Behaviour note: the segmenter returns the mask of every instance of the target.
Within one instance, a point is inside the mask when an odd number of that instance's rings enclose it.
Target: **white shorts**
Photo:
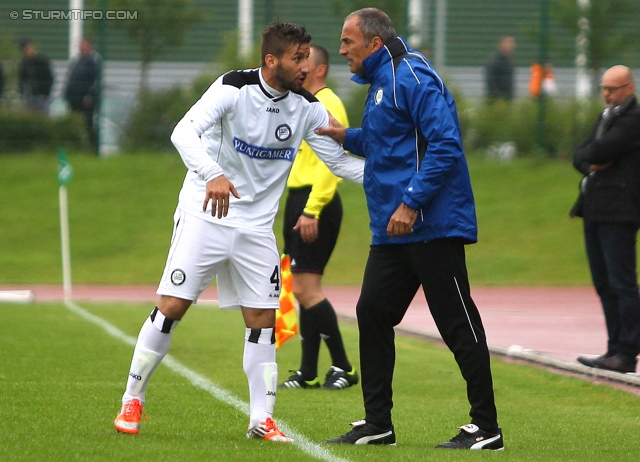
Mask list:
[[[261,231],[230,227],[207,221],[177,209],[174,215],[174,229],[168,257],[164,272],[157,291],[158,295],[166,295],[196,301],[199,296],[209,285],[216,276],[220,308],[235,309],[240,307],[272,309],[279,309],[280,279],[280,260],[273,230]]]

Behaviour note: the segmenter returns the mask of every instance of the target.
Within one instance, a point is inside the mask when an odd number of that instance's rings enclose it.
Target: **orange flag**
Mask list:
[[[292,276],[290,266],[290,259],[289,255],[281,255],[281,281],[280,304],[280,309],[276,311],[276,324],[275,328],[276,344],[276,350],[287,340],[298,333],[297,318],[295,307],[295,301],[292,286]]]

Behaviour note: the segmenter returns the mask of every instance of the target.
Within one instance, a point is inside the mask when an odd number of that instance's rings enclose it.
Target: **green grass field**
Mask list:
[[[149,418],[139,436],[117,435],[112,426],[128,372],[133,340],[151,307],[147,304],[114,303],[71,305],[40,303],[27,305],[1,303],[0,354],[0,461],[103,461],[125,460],[148,461],[281,461],[285,460],[370,461],[432,460],[443,461],[493,460],[516,461],[638,461],[639,398],[623,391],[496,358],[492,359],[497,403],[507,449],[503,454],[434,450],[435,445],[450,438],[469,419],[463,381],[449,351],[441,345],[398,335],[394,417],[398,447],[347,447],[326,445],[326,439],[348,431],[348,422],[363,418],[360,386],[334,393],[322,390],[282,390],[278,395],[275,416],[282,427],[297,440],[295,445],[268,444],[245,438],[248,391],[241,365],[244,329],[239,313],[222,311],[214,307],[194,307],[176,330],[170,356],[156,372],[148,389],[146,411]],[[567,213],[575,197],[578,176],[567,163],[523,158],[507,164],[470,158],[470,166],[477,203],[481,242],[467,248],[471,285],[560,285],[589,284],[579,220],[569,220]],[[70,153],[75,175],[68,187],[74,283],[125,284],[156,283],[162,270],[170,238],[173,212],[185,169],[177,155],[139,154],[102,159]],[[62,283],[55,153],[0,156],[0,216],[0,284]],[[328,284],[359,284],[369,245],[368,219],[361,188],[345,182],[340,187],[346,213],[339,243],[324,280]],[[281,379],[300,364],[298,338],[287,342],[277,354]],[[350,359],[357,365],[357,328],[346,321],[341,326]],[[321,373],[330,366],[325,349],[320,360]],[[280,238],[280,216],[275,233]]]
[[[568,218],[568,212],[576,196],[579,177],[568,162],[534,159],[520,159],[507,163],[471,157],[469,161],[476,200],[479,226],[479,243],[467,247],[469,273],[472,285],[589,285],[590,281],[582,240],[581,220]],[[72,153],[68,156],[76,173],[68,186],[73,283],[114,284],[156,284],[160,276],[167,253],[172,227],[172,219],[185,169],[177,153],[160,155],[144,154],[104,158]],[[61,271],[57,168],[55,153],[0,155],[0,183],[2,188],[0,237],[3,247],[0,257],[0,283],[61,283]],[[339,241],[324,278],[326,284],[359,285],[369,248],[370,232],[362,187],[344,181],[340,187],[345,213]],[[281,243],[281,211],[275,225],[276,236]]]
[[[414,338],[398,336],[394,416],[398,447],[338,446],[325,444],[326,439],[348,431],[348,422],[363,418],[360,386],[336,392],[321,390],[282,390],[278,393],[275,417],[297,443],[290,446],[245,439],[248,393],[242,362],[244,328],[239,313],[210,307],[194,307],[176,330],[170,354],[174,361],[164,360],[147,388],[147,417],[138,436],[117,434],[112,426],[127,376],[133,341],[150,307],[136,304],[97,304],[65,305],[52,303],[27,305],[2,304],[2,354],[0,358],[0,421],[2,461],[106,461],[125,460],[148,461],[281,461],[285,460],[376,461],[436,460],[441,461],[582,461],[617,462],[638,460],[639,397],[616,389],[493,358],[493,368],[499,419],[505,435],[506,451],[497,453],[436,450],[433,446],[454,436],[457,426],[469,422],[464,383],[447,348]],[[299,341],[288,341],[277,353],[281,377],[299,364]],[[349,355],[357,363],[357,330],[352,323],[341,324]],[[320,361],[321,372],[330,366],[325,348]]]

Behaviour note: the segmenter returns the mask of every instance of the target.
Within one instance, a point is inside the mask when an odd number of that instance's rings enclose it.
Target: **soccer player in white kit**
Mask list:
[[[364,162],[346,154],[341,146],[332,139],[315,133],[317,128],[329,125],[329,116],[323,105],[302,87],[307,73],[311,38],[304,27],[277,21],[263,31],[261,52],[262,63],[259,69],[229,72],[218,78],[177,124],[171,138],[188,169],[174,217],[174,229],[166,265],[157,292],[161,298],[140,330],[134,352],[121,410],[114,423],[116,431],[132,434],[139,432],[147,384],[154,370],[168,351],[172,333],[190,306],[216,276],[220,308],[241,310],[246,327],[243,366],[248,380],[250,400],[250,420],[246,437],[289,443],[293,441],[278,429],[272,418],[277,387],[277,370],[275,344],[275,310],[279,308],[280,276],[279,255],[273,230],[273,223],[292,163],[303,138],[335,174],[361,184]]]

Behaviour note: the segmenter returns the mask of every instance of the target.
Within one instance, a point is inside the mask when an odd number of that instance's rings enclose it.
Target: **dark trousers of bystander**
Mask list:
[[[596,222],[584,219],[584,228],[585,244],[594,286],[602,304],[608,336],[607,356],[617,355],[626,361],[633,362],[640,351],[640,297],[637,279],[636,258],[636,237],[639,226],[626,222]]]
[[[467,386],[467,396],[471,406],[471,423],[490,433],[498,433],[497,413],[495,404],[489,352],[480,315],[471,297],[466,266],[464,244],[461,239],[449,238],[411,244],[383,245],[371,247],[365,271],[361,294],[356,308],[360,339],[359,344],[362,379],[362,389],[367,422],[381,428],[391,427],[392,391],[392,381],[395,363],[394,327],[400,323],[421,284],[435,323],[444,341],[453,353]],[[424,374],[429,374],[427,360]]]

